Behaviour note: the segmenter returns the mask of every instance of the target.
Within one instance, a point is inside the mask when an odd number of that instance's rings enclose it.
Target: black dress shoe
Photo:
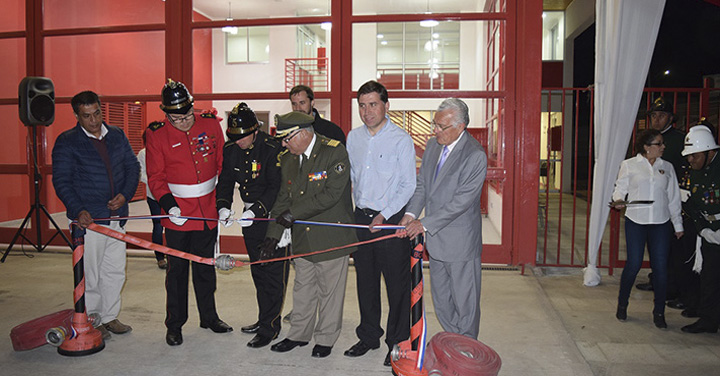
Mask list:
[[[291,350],[298,346],[302,347],[308,344],[308,342],[300,341],[294,341],[287,338],[271,346],[271,350],[275,352],[286,352]]]
[[[173,346],[181,345],[183,342],[183,338],[181,332],[177,331],[172,331],[168,330],[166,336],[166,341],[168,345]]]
[[[217,333],[221,333],[232,332],[233,328],[223,321],[219,319],[218,319],[213,322],[208,324],[209,323],[201,323],[200,326],[202,328],[208,328],[212,330],[213,332]]]
[[[327,357],[331,354],[332,346],[315,345],[312,351],[312,357],[321,358]]]
[[[616,314],[616,318],[620,321],[626,321],[627,319],[627,307],[623,307],[619,306],[617,308]]]
[[[671,300],[666,303],[667,307],[671,308],[676,309],[682,310],[686,308],[685,304],[680,301],[681,300],[675,299],[673,300]]]
[[[259,330],[260,326],[259,322],[256,322],[256,323],[246,326],[241,327],[241,332],[249,334],[253,334],[257,332]]]
[[[654,313],[653,314],[653,321],[656,327],[662,329],[666,329],[667,327],[664,314]]]
[[[387,354],[383,363],[384,366],[386,366],[390,367],[392,365],[391,360],[391,350],[389,350]]]
[[[638,283],[636,286],[637,289],[644,291],[653,291],[653,287],[652,283]]]
[[[712,327],[702,322],[702,318],[694,323],[683,327],[681,329],[683,332],[696,334],[697,333],[717,333],[718,327],[716,326]]]
[[[681,313],[682,316],[688,318],[695,318],[699,317],[699,316],[696,311],[688,308],[684,310]]]
[[[253,348],[258,348],[263,347],[267,345],[274,339],[278,336],[277,335],[276,333],[273,337],[264,336],[260,334],[258,334],[246,344],[248,345],[246,346]]]
[[[379,345],[371,346],[361,340],[354,345],[349,349],[344,352],[345,356],[353,357],[357,357],[361,356],[365,354],[370,350],[379,348]]]

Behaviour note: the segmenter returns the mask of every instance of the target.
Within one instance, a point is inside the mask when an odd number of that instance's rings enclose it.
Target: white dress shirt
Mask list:
[[[652,200],[653,204],[628,205],[624,216],[639,224],[662,224],[670,219],[676,232],[683,232],[681,213],[681,205],[679,189],[673,166],[668,162],[658,157],[652,166],[648,159],[639,154],[622,162],[612,197],[613,201],[624,200],[630,201],[641,200]]]

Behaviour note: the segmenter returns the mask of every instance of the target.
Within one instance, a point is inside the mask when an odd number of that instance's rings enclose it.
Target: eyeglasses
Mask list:
[[[194,113],[191,112],[191,113],[181,117],[176,117],[169,115],[168,116],[169,120],[174,123],[179,123],[187,121],[194,117]]]
[[[648,143],[647,145],[650,146],[657,146],[664,145],[664,142],[661,141],[661,142]]]
[[[298,130],[296,131],[290,135],[282,139],[282,142],[287,143],[289,143],[291,139],[295,137],[295,136],[301,132],[301,130]]]
[[[433,130],[439,129],[441,132],[453,126],[454,125],[444,125],[444,126],[435,122],[436,121],[432,121],[431,124]]]

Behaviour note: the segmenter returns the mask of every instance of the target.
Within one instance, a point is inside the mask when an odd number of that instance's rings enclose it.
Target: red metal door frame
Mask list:
[[[537,216],[538,130],[539,116],[540,40],[542,1],[503,0],[505,12],[453,13],[433,13],[433,18],[440,21],[479,21],[500,20],[505,21],[503,91],[460,90],[417,92],[390,92],[392,98],[445,98],[451,96],[465,98],[502,98],[504,122],[501,143],[503,150],[503,168],[489,170],[488,178],[503,179],[503,223],[502,244],[485,246],[486,262],[513,264],[533,262],[535,249],[534,243],[518,241],[516,234],[530,235],[536,231],[535,221],[523,220]],[[380,15],[353,15],[351,1],[331,0],[331,16],[315,17],[297,17],[224,21],[205,21],[193,22],[192,0],[165,2],[165,24],[110,26],[55,30],[43,30],[42,0],[26,0],[26,15],[27,61],[27,75],[42,75],[44,62],[44,37],[51,36],[161,30],[165,32],[166,76],[185,82],[192,91],[193,58],[192,53],[193,30],[226,26],[293,25],[307,23],[333,22],[332,39],[330,92],[318,92],[317,98],[331,99],[331,110],[334,117],[345,131],[350,131],[352,115],[352,101],[356,94],[352,87],[352,43],[343,38],[352,35],[352,24],[358,23],[399,22],[420,21],[426,18],[426,14]],[[286,99],[286,93],[196,93],[196,100],[261,99]],[[45,133],[39,130],[39,159],[44,176],[49,177]],[[156,101],[156,95],[106,97],[111,101],[135,100]],[[68,103],[70,98],[57,98],[58,103]],[[38,224],[49,233],[48,223]],[[0,101],[6,104],[17,102],[10,99]],[[27,174],[32,178],[28,163]]]

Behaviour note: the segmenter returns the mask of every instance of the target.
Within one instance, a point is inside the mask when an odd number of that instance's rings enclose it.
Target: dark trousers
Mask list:
[[[260,326],[258,334],[268,337],[274,337],[280,332],[282,319],[281,313],[288,281],[289,261],[280,261],[264,264],[250,265],[251,273],[256,291],[256,297],[258,304],[258,322]],[[260,259],[260,252],[258,248],[264,238],[251,236],[252,233],[260,233],[264,236],[267,226],[266,222],[256,222],[251,226],[244,229],[244,240],[251,263]],[[277,257],[283,257],[288,255],[289,246],[281,249]],[[266,229],[261,231],[248,230],[256,226]]]
[[[698,308],[698,312],[701,321],[706,327],[717,328],[720,323],[720,245],[713,244],[709,243],[703,239],[701,248],[703,257],[702,270],[700,277],[700,303]]]
[[[393,238],[379,242],[359,246],[353,256],[357,279],[357,286],[360,315],[360,323],[356,329],[356,334],[360,340],[371,346],[379,346],[380,338],[384,333],[380,325],[381,313],[381,294],[380,287],[381,273],[385,280],[389,309],[386,328],[387,332],[385,342],[390,347],[409,338],[410,328],[410,244],[408,239]],[[366,229],[357,229],[358,241],[364,241],[391,234],[396,230],[387,230],[371,233]],[[355,221],[359,224],[369,224],[373,218],[357,208],[355,214]],[[404,214],[404,209],[384,222],[390,224],[397,224]]]
[[[152,243],[163,245],[163,228],[161,224],[161,219],[155,218],[151,220],[153,225],[152,232]],[[151,215],[161,215],[161,208],[159,204],[156,200],[149,198],[146,199]],[[157,261],[163,260],[166,256],[161,252],[155,251],[155,256]]]
[[[165,325],[171,331],[179,331],[188,319],[188,274],[191,264],[188,260],[168,255],[168,267],[166,277],[166,288],[167,296]],[[192,262],[192,280],[201,323],[211,323],[218,319],[215,303],[214,295],[216,288],[216,274],[214,266]],[[210,229],[205,225],[207,229],[199,231],[178,231],[166,228],[166,240],[169,247],[198,256],[210,258],[214,257],[214,249],[218,228]]]
[[[641,267],[646,244],[649,252],[652,275],[652,281],[654,289],[654,306],[653,313],[664,313],[667,284],[667,271],[670,239],[673,233],[672,224],[668,221],[662,224],[651,224],[645,225],[636,223],[626,217],[625,221],[627,261],[622,273],[618,302],[618,306],[627,307],[630,293],[636,277]]]
[[[699,303],[700,277],[698,274],[692,271],[693,263],[692,257],[694,256],[696,241],[696,233],[694,221],[687,216],[683,216],[684,235],[679,239],[673,236],[671,237],[668,276],[668,296],[675,295],[686,307],[692,311],[696,311]]]

